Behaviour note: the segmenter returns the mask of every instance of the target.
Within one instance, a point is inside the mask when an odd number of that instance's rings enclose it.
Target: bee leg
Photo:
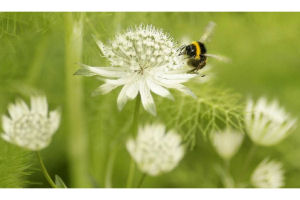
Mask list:
[[[194,74],[198,74],[197,70],[198,72],[197,68],[195,68],[191,70],[186,73]]]
[[[201,61],[197,67],[195,68],[198,70],[199,70],[206,66],[206,61]]]
[[[188,71],[188,73],[192,73],[199,74],[198,71],[203,68],[206,64],[206,61],[202,61],[197,65],[198,66],[192,69],[193,70]],[[191,62],[190,64],[192,66],[193,66]]]

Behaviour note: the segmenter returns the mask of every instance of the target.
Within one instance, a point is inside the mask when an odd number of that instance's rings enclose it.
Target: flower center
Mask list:
[[[182,62],[181,57],[178,56],[175,45],[168,35],[165,34],[159,30],[157,30],[151,26],[147,26],[145,27],[141,26],[135,30],[126,32],[126,33],[118,35],[115,39],[111,44],[111,48],[106,51],[104,47],[106,55],[114,66],[126,66],[135,72],[139,70],[139,75],[144,73],[143,69],[149,69],[162,66],[165,68],[171,68],[169,69],[177,68],[182,66]]]
[[[44,140],[51,136],[50,133],[50,125],[48,119],[44,116],[38,113],[31,113],[24,115],[21,117],[14,123],[13,128],[13,132],[17,138],[18,138],[24,142],[24,143],[28,142],[32,142],[32,140]]]

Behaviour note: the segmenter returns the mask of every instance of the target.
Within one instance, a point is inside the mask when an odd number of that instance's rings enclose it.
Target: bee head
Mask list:
[[[189,55],[187,56],[191,57],[195,56],[196,52],[196,50],[195,46],[191,44],[192,45],[185,45],[181,47],[178,49],[179,53],[179,57],[181,55]]]
[[[196,52],[196,47],[193,45],[190,45],[186,46],[185,50],[185,54],[192,57],[193,56],[195,56]]]

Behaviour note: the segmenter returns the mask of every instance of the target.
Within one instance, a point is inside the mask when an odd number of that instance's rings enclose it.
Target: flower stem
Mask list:
[[[72,76],[78,67],[78,63],[81,63],[82,50],[83,30],[84,13],[80,13],[77,20],[76,15],[78,13],[64,13],[65,33],[65,62],[66,108],[67,112],[66,116],[68,125],[67,138],[67,152],[70,169],[71,187],[87,187],[91,186],[90,180],[88,174],[88,143],[88,135],[86,130],[85,115],[83,104],[83,92],[81,78]]]
[[[107,164],[107,168],[105,176],[105,188],[110,188],[112,187],[112,183],[111,178],[112,180],[112,175],[114,163],[117,153],[118,147],[113,148],[110,152],[110,154]]]
[[[129,188],[133,185],[132,184],[134,176],[135,168],[135,164],[133,159],[131,159],[130,163],[129,174],[127,180],[127,186],[125,187]]]
[[[142,185],[145,179],[146,175],[146,173],[143,173],[139,182],[137,186],[137,188],[140,188]]]
[[[139,119],[138,114],[139,116],[139,111],[141,102],[141,98],[139,95],[136,100],[135,110],[134,111],[133,122],[132,127],[133,125],[133,132],[134,136],[136,136],[138,127]]]
[[[245,161],[241,171],[240,176],[241,179],[245,176],[247,168],[251,161],[256,151],[257,147],[253,142],[252,144],[249,151],[248,150],[248,154]]]
[[[138,124],[139,116],[138,118],[139,112],[139,111],[141,100],[140,96],[139,95],[136,99],[135,109],[134,110],[133,117],[133,121],[132,125],[133,135],[135,136],[137,134]],[[135,167],[135,163],[132,157],[131,160],[130,165],[129,172],[127,180],[127,188],[130,188],[132,185],[134,177]]]
[[[57,187],[55,183],[50,176],[46,168],[42,159],[39,151],[35,152],[37,153],[37,155],[39,162],[41,166],[42,171],[44,175],[44,176],[52,188],[57,188]]]
[[[225,175],[223,181],[224,186],[227,188],[234,188],[234,181],[230,173],[230,160],[224,160],[225,170]]]

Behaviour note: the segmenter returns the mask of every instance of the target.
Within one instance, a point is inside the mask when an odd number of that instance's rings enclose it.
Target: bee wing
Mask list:
[[[214,58],[220,61],[225,62],[227,63],[231,61],[229,58],[224,56],[212,54],[204,54],[205,56]]]
[[[216,25],[216,23],[212,21],[210,21],[208,25],[207,25],[203,34],[201,38],[200,37],[200,42],[204,43],[204,41],[205,43],[210,36],[211,36]]]

